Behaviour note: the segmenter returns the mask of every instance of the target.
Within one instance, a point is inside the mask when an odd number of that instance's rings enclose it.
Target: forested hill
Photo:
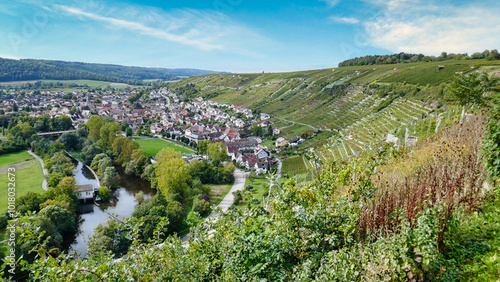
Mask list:
[[[51,79],[69,80],[78,79],[83,79],[130,83],[132,81],[136,81],[148,79],[162,79],[167,80],[176,79],[180,77],[185,77],[215,73],[215,71],[192,69],[177,69],[155,68],[133,67],[117,65],[73,62],[45,60],[27,59],[16,60],[10,59],[0,58],[0,81],[19,81],[28,80]]]
[[[349,59],[339,63],[339,67],[373,65],[406,63],[427,62],[458,60],[479,59],[496,60],[500,60],[500,55],[496,49],[494,50],[486,50],[482,52],[476,52],[469,56],[467,53],[463,54],[459,54],[442,52],[440,56],[428,56],[421,54],[414,54],[402,52],[398,54],[386,55],[371,55]]]

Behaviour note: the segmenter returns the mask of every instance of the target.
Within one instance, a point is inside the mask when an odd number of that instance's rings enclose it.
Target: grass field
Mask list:
[[[44,178],[41,166],[38,161],[32,158],[25,162],[26,154],[30,157],[25,150],[22,152],[17,154],[15,157],[11,154],[0,156],[0,163],[5,164],[0,167],[0,183],[3,183],[2,192],[0,196],[0,211],[4,211],[7,207],[8,203],[7,196],[7,183],[11,183],[8,180],[8,173],[6,168],[17,164],[19,168],[14,172],[15,178],[16,198],[24,195],[29,192],[35,192],[39,193],[43,191],[41,184]]]
[[[210,195],[209,193],[210,199],[210,205],[218,205],[230,190],[232,188],[233,184],[227,184],[217,185],[211,184],[207,186],[211,187],[210,188]]]
[[[172,148],[176,151],[182,154],[192,154],[196,151],[192,150],[189,150],[185,148],[178,146],[166,141],[159,139],[140,139],[135,141],[139,143],[139,144],[141,148],[145,151],[148,156],[153,156],[157,154],[161,149],[166,148]]]
[[[253,198],[262,202],[263,196],[267,196],[267,195],[269,191],[267,187],[268,179],[267,179],[263,176],[262,176],[259,178],[254,179],[253,184],[253,186],[252,183],[249,179],[250,178],[246,178],[245,187],[249,186],[247,185],[251,185],[254,187],[251,191]],[[232,205],[238,209],[243,209],[248,205],[245,202],[241,203]]]
[[[27,160],[35,158],[26,152],[28,151],[21,151],[19,152],[11,153],[3,155],[0,155],[0,167],[3,166],[15,163],[21,162]]]

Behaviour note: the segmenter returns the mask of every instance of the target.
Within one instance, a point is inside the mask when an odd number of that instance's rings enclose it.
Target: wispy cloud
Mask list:
[[[432,1],[426,6],[413,1],[395,0],[384,2],[377,0],[366,0],[382,6],[383,10],[378,17],[367,20],[364,24],[367,39],[367,44],[397,52],[412,52],[436,55],[443,51],[459,53],[477,51],[494,48],[500,45],[500,38],[494,34],[500,34],[500,19],[498,15],[500,11],[499,5],[486,5],[482,7],[468,6],[453,6]]]
[[[360,22],[358,19],[351,17],[340,17],[333,16],[329,17],[329,20],[336,23],[347,24],[356,24]]]
[[[320,0],[318,1],[324,2],[333,7],[334,6],[335,6],[341,1],[339,0]]]
[[[116,27],[132,31],[136,31],[142,34],[165,40],[195,47],[204,50],[223,49],[223,45],[211,43],[209,38],[205,37],[200,37],[201,32],[195,29],[190,29],[181,34],[176,34],[170,31],[179,27],[175,25],[171,25],[169,28],[163,29],[151,27],[139,22],[130,21],[101,15],[94,13],[84,11],[80,9],[63,5],[55,5],[55,7],[71,14],[80,16],[109,24]]]

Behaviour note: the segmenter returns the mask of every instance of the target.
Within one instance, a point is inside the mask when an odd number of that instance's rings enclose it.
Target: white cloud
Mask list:
[[[358,19],[350,17],[339,17],[333,16],[329,18],[332,22],[344,24],[356,24],[360,22]]]
[[[132,31],[137,31],[142,34],[186,45],[191,45],[203,50],[223,49],[223,46],[219,44],[210,43],[210,38],[206,37],[201,37],[199,31],[195,29],[190,29],[182,34],[176,34],[169,31],[177,28],[174,24],[166,30],[150,27],[142,23],[103,16],[97,14],[84,11],[77,8],[61,5],[54,5],[58,8],[71,14],[80,16],[109,24],[116,27],[126,29]]]
[[[500,33],[500,20],[498,16],[500,9],[498,5],[486,8],[469,6],[463,7],[444,5],[433,3],[423,6],[417,2],[412,2],[404,0],[394,0],[381,4],[379,0],[367,0],[375,4],[385,5],[380,15],[369,20],[364,23],[367,40],[367,44],[396,52],[407,52],[437,55],[444,51],[457,53],[472,52],[495,48],[500,45],[500,38],[496,35]]]

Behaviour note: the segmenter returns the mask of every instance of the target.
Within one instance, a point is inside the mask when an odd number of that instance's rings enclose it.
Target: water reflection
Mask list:
[[[116,167],[120,177],[119,188],[114,191],[112,201],[101,203],[97,206],[93,204],[80,204],[78,208],[79,218],[78,231],[65,237],[65,250],[76,251],[80,257],[86,256],[86,248],[89,240],[94,231],[95,227],[106,222],[110,217],[111,214],[120,219],[131,216],[137,203],[134,196],[141,191],[145,193],[145,198],[149,198],[157,192],[150,188],[150,183],[133,176],[126,175],[122,167]],[[85,184],[92,184],[96,185],[97,181],[93,177],[92,173],[79,161],[75,172],[75,180],[78,185]]]

